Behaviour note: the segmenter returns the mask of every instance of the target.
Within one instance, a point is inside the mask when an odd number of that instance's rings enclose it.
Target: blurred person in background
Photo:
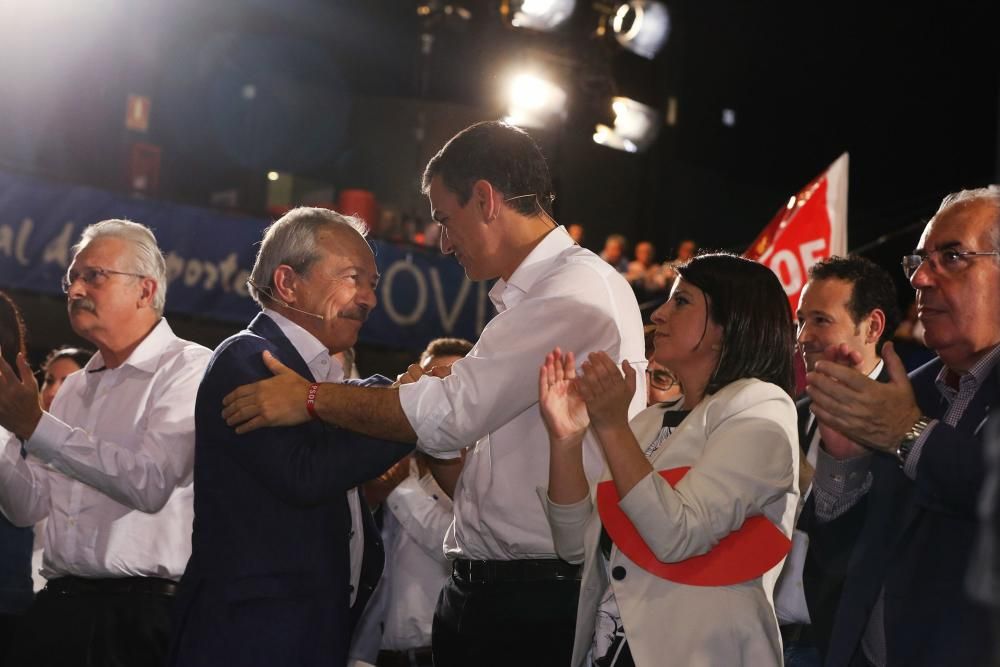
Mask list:
[[[399,462],[378,478],[365,485],[365,496],[381,529],[386,555],[386,566],[378,588],[355,633],[351,657],[363,657],[381,667],[431,667],[431,634],[434,611],[439,594],[451,571],[450,562],[444,554],[443,540],[454,519],[451,495],[437,483],[428,464],[428,456],[418,451]],[[472,348],[472,342],[457,338],[440,338],[431,341],[420,356],[419,364],[421,372],[443,377],[448,376],[452,364],[466,355]],[[406,373],[399,378],[403,382],[416,381],[412,374]]]
[[[5,515],[0,515],[0,664],[6,664],[4,657],[10,644],[17,632],[23,614],[31,604],[33,596],[31,572],[31,556],[33,533],[31,527],[18,527],[11,523]],[[26,333],[25,326],[19,310],[11,298],[0,291],[0,354],[10,368],[18,368],[17,357],[26,355],[25,341]],[[0,427],[0,446],[20,448],[20,444],[9,431]]]
[[[620,273],[625,275],[628,271],[629,261],[627,256],[628,248],[628,241],[622,234],[612,234],[607,237],[603,249],[600,254],[601,259],[613,266]]]
[[[42,380],[39,397],[43,410],[49,410],[53,401],[64,381],[69,375],[83,368],[93,355],[92,351],[74,347],[64,346],[51,351],[42,364]]]

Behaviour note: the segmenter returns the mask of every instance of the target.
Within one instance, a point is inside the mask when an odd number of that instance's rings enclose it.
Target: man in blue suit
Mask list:
[[[826,429],[813,482],[816,520],[812,533],[852,534],[850,522],[859,530],[851,548],[841,549],[846,578],[834,622],[825,664],[832,666],[903,665],[987,665],[990,646],[989,615],[966,596],[963,586],[976,529],[976,505],[983,478],[983,435],[991,406],[995,408],[1000,398],[996,369],[1000,354],[1000,189],[985,188],[960,192],[946,198],[923,232],[917,250],[903,258],[903,269],[916,291],[916,302],[926,341],[939,357],[908,376],[890,344],[882,350],[890,381],[881,384],[848,367],[847,355],[833,351],[808,376],[812,411]]]
[[[263,310],[245,330],[223,342],[216,350],[198,392],[196,408],[195,514],[191,559],[180,585],[172,665],[318,665],[345,665],[352,629],[377,582],[384,563],[382,545],[370,514],[356,489],[411,451],[411,446],[370,439],[315,420],[298,426],[260,430],[240,437],[221,419],[221,399],[236,386],[271,376],[261,359],[264,350],[314,382],[342,382],[343,373],[333,355],[352,346],[365,319],[376,303],[377,268],[361,222],[324,209],[298,208],[276,221],[266,232],[250,279],[251,293]]]

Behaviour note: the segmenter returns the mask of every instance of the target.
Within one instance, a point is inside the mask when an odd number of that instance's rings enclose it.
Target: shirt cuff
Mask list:
[[[817,453],[817,463],[813,479],[813,485],[828,493],[835,495],[841,495],[858,491],[864,486],[871,463],[872,454],[865,454],[855,457],[844,459],[836,459],[828,454],[820,447]]]
[[[455,450],[449,443],[437,443],[437,437],[441,432],[439,427],[450,412],[450,402],[445,392],[440,378],[425,375],[416,382],[402,385],[398,389],[401,409],[417,435],[417,448],[436,458],[445,459],[459,458],[461,450],[465,445]]]
[[[47,412],[43,412],[39,422],[30,438],[25,441],[24,446],[27,452],[45,463],[50,463],[56,458],[62,446],[69,438],[73,429]]]
[[[412,514],[416,503],[423,501],[433,500],[420,484],[416,478],[410,476],[405,479],[390,492],[386,498],[386,506],[399,520],[401,511],[405,509],[408,514]]]
[[[929,438],[930,434],[934,427],[938,424],[939,420],[935,419],[930,421],[919,437],[914,442],[906,458],[903,468],[904,474],[910,479],[916,481],[918,465],[923,446]]]
[[[581,500],[571,504],[558,504],[552,501],[548,495],[547,489],[539,487],[538,492],[544,499],[548,516],[557,524],[573,524],[586,522],[590,517],[592,510],[592,502],[589,494],[584,496]]]
[[[2,442],[2,452],[0,452],[0,457],[7,462],[13,464],[17,464],[21,458],[22,445],[19,439],[11,433],[1,428],[0,429],[0,442]]]

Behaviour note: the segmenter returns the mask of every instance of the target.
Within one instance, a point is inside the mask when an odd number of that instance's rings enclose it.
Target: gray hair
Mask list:
[[[167,289],[167,280],[165,260],[152,231],[144,225],[123,219],[109,219],[90,225],[84,229],[79,240],[72,248],[74,257],[92,241],[103,237],[117,238],[130,243],[133,248],[131,271],[152,279],[157,285],[154,295],[152,307],[157,314],[162,316],[164,308]]]
[[[316,244],[316,236],[319,231],[330,228],[353,231],[363,237],[367,236],[368,228],[364,221],[356,216],[346,216],[328,209],[313,207],[296,207],[266,228],[248,283],[249,294],[260,306],[264,306],[263,299],[274,299],[274,273],[279,266],[288,265],[297,273],[305,274],[320,257]]]
[[[985,187],[960,191],[949,194],[942,201],[936,213],[935,217],[944,210],[955,205],[975,201],[982,201],[992,204],[997,213],[992,230],[991,237],[994,250],[1000,251],[1000,185],[990,185]]]

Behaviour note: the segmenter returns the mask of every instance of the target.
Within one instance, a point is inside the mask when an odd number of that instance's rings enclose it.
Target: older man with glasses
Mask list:
[[[916,301],[927,344],[939,357],[908,376],[890,343],[882,349],[890,380],[879,384],[851,366],[858,360],[842,346],[831,346],[807,377],[813,412],[825,430],[814,479],[816,530],[826,543],[843,543],[838,565],[847,575],[825,662],[826,666],[987,664],[990,640],[989,616],[966,597],[963,586],[976,531],[976,505],[983,478],[983,428],[1000,396],[996,369],[1000,351],[1000,192],[995,186],[950,194],[925,228],[917,250],[903,258],[903,270],[916,292]],[[862,512],[847,512],[863,502]]]
[[[47,517],[42,573],[49,581],[36,598],[5,665],[157,665],[165,662],[174,590],[190,554],[193,513],[194,396],[211,351],[175,336],[162,315],[167,284],[165,262],[150,229],[124,220],[108,220],[85,228],[63,283],[72,329],[99,350],[83,369],[67,377],[49,412],[40,408],[37,384],[22,355],[18,358],[20,380],[9,365],[0,361],[0,425],[16,435],[0,445],[0,509],[15,525],[30,526]]]

